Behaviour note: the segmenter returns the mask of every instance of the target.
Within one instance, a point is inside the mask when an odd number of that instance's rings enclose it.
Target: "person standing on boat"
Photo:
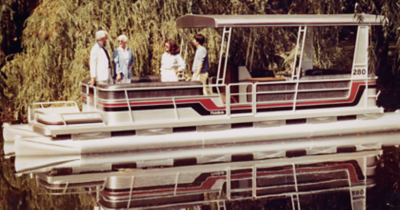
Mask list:
[[[92,47],[90,55],[90,72],[91,78],[90,82],[93,86],[97,83],[101,83],[105,84],[112,83],[112,69],[109,51],[106,48],[106,42],[108,37],[108,33],[105,31],[101,30],[97,32],[96,33],[96,40],[97,40],[96,44]]]
[[[124,35],[120,35],[117,39],[119,46],[113,53],[113,58],[115,66],[116,76],[116,82],[119,83],[131,83],[131,71],[133,67],[134,63],[134,59],[132,50],[126,46],[126,45],[128,38]]]
[[[206,86],[208,76],[209,64],[208,57],[208,53],[206,49],[203,45],[205,40],[205,37],[201,34],[197,34],[194,36],[193,43],[196,48],[196,50],[192,71],[193,69],[193,74],[192,81],[200,81],[203,85],[203,94],[208,96],[208,92]]]
[[[180,55],[180,50],[175,41],[171,40],[167,40],[165,43],[165,48],[166,52],[162,55],[161,66],[161,81],[164,82],[177,82],[178,78],[177,74],[180,72],[184,71],[185,67],[185,63],[181,56]]]

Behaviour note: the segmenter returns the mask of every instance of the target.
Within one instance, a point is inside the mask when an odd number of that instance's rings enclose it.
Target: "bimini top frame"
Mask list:
[[[324,26],[347,25],[380,25],[384,19],[384,17],[375,15],[363,14],[360,22],[354,14],[320,14],[292,15],[273,15],[186,15],[177,19],[176,24],[176,28],[211,28],[234,27],[279,26]]]
[[[216,84],[224,84],[225,80],[229,48],[232,31],[232,28],[255,27],[299,27],[299,33],[297,39],[296,49],[298,49],[300,42],[302,45],[300,56],[300,63],[303,54],[305,37],[307,27],[318,26],[357,26],[362,29],[362,33],[357,35],[362,37],[362,43],[359,42],[357,37],[357,43],[361,45],[362,49],[358,49],[355,53],[358,51],[359,57],[365,59],[369,56],[359,52],[366,52],[368,45],[368,36],[367,31],[370,25],[381,25],[386,20],[384,16],[365,14],[357,17],[353,14],[313,14],[291,15],[284,14],[286,15],[186,15],[177,19],[176,23],[176,27],[181,29],[190,28],[223,28],[222,40],[217,73]],[[355,71],[355,67],[367,73],[364,74],[368,76],[367,65],[365,61],[362,65],[354,65],[354,61],[352,72]],[[227,36],[227,45],[225,53],[225,59],[221,74],[221,67],[223,56],[223,52],[225,41],[225,36]],[[296,66],[295,64],[292,73],[292,80],[299,78],[299,71],[295,72]],[[183,46],[184,39],[182,35],[181,46]],[[186,47],[188,40],[188,32],[186,32],[186,39],[187,37]],[[295,56],[297,59],[297,50]],[[296,64],[296,59],[293,63]],[[301,42],[301,35],[303,38]],[[254,49],[254,42],[253,44],[253,51]],[[246,63],[248,55],[246,57]]]

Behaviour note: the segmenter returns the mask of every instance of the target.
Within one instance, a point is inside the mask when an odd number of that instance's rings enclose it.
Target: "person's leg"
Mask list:
[[[205,85],[207,85],[208,73],[202,73],[204,74],[200,74],[200,81],[203,85],[203,94],[205,95],[209,95],[208,92],[207,86]]]

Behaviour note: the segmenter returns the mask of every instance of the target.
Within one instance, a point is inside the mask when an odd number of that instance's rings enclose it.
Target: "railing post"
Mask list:
[[[231,198],[231,170],[229,166],[226,171],[226,183],[227,181],[226,186],[227,190],[226,194],[228,199],[230,200]]]
[[[257,87],[257,83],[254,83],[252,86],[252,109],[253,115],[256,115],[257,113],[257,93],[256,89]]]
[[[65,127],[67,126],[66,122],[64,118],[63,114],[60,115]]]
[[[177,194],[177,190],[179,178],[180,173],[178,172],[176,176],[175,183],[174,192],[174,196],[178,195]]]
[[[293,174],[295,185],[296,196],[297,198],[298,209],[301,209],[300,206],[299,194],[298,189],[297,175],[296,170],[295,163],[292,163],[293,173]]]
[[[65,187],[63,191],[63,194],[65,194],[67,190],[69,183],[70,182],[66,182]]]
[[[127,93],[127,90],[125,90],[125,94],[128,108],[129,110],[130,117],[132,124],[134,122],[133,119],[132,113],[133,114],[131,110],[130,102],[129,97]]]
[[[127,205],[127,209],[129,209],[132,197],[132,193],[134,185],[135,177],[136,176],[132,176],[131,181],[131,183],[129,195],[129,200]]]
[[[176,119],[179,119],[179,115],[177,109],[175,98],[176,97],[172,97],[174,108],[175,115]]]
[[[99,187],[101,186],[96,186],[96,200],[97,202],[100,201],[100,196]]]
[[[226,101],[226,115],[229,116],[231,115],[231,111],[230,96],[230,85],[225,85]]]
[[[257,198],[257,167],[254,165],[252,169],[252,184],[253,198]]]

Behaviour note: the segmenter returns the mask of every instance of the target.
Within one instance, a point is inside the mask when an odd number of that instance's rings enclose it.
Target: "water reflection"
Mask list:
[[[5,161],[2,168],[4,176],[1,182],[7,182],[7,199],[16,203],[5,205],[15,209],[25,209],[29,205],[34,205],[38,208],[50,207],[58,209],[137,209],[263,209],[366,209],[366,191],[375,185],[374,177],[377,158],[381,151],[375,150],[362,152],[296,157],[277,159],[244,161],[245,157],[236,162],[216,162],[212,164],[195,165],[190,159],[172,160],[161,160],[146,164],[132,160],[136,154],[127,152],[123,153],[59,156],[30,156],[18,155]],[[12,145],[4,146],[7,157],[13,156]],[[163,166],[167,161],[173,161],[173,165]],[[15,175],[12,167],[15,164]]]

